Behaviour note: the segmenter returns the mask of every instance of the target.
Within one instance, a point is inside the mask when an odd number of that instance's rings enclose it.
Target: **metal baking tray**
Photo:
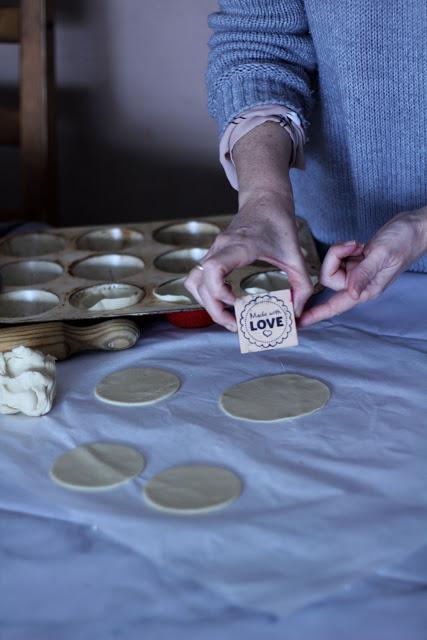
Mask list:
[[[226,229],[233,216],[223,215],[190,220],[177,219],[161,222],[100,226],[73,227],[10,235],[0,240],[0,324],[13,324],[65,320],[79,320],[110,317],[168,313],[200,308],[182,285],[186,275],[203,257],[218,233]],[[286,275],[271,265],[258,261],[252,265],[236,270],[226,277],[237,296],[286,287]],[[313,282],[317,285],[320,263],[313,238],[306,222],[298,218],[299,241]]]

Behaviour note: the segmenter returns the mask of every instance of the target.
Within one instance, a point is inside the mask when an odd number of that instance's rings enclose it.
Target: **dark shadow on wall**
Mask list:
[[[132,222],[181,217],[192,217],[234,212],[237,207],[237,196],[226,180],[222,167],[185,164],[176,156],[147,154],[147,152],[109,146],[97,134],[97,115],[90,92],[82,90],[59,90],[57,97],[58,119],[58,161],[59,165],[61,225],[66,226],[127,221]]]
[[[141,142],[141,149],[111,146],[103,139],[94,94],[96,90],[63,90],[59,86],[57,99],[58,153],[60,184],[60,217],[62,225],[98,224],[125,221],[142,221],[181,217],[191,217],[234,212],[237,206],[236,194],[229,185],[220,166],[216,165],[217,149],[213,150],[212,165],[183,163],[175,152],[170,155],[148,153]],[[96,19],[89,13],[94,7],[86,0],[75,0],[72,4],[66,0],[57,0],[57,21],[71,22],[74,30],[85,20],[92,20],[91,27],[97,49],[96,56],[103,64],[103,91],[112,120],[122,117],[120,111],[116,105],[114,81],[111,73],[113,52],[110,45],[111,39],[109,31],[112,27],[106,11],[96,12]]]
[[[103,223],[148,221],[157,219],[198,217],[222,213],[233,213],[237,206],[237,197],[225,181],[222,170],[218,171],[196,166],[185,166],[168,162],[163,158],[146,157],[139,154],[130,155],[129,151],[113,148],[104,148],[100,145],[96,147],[94,159],[90,158],[91,150],[85,147],[85,165],[72,162],[66,164],[72,167],[67,176],[68,187],[61,190],[65,197],[62,202],[61,211],[61,224],[65,226]],[[76,152],[76,156],[84,148],[83,144]],[[67,151],[71,156],[73,150],[68,147]]]

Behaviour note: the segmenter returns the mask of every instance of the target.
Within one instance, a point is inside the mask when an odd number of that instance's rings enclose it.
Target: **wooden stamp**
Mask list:
[[[241,352],[248,353],[273,349],[292,347],[298,345],[298,340],[294,313],[290,289],[245,296],[236,300],[235,309]]]

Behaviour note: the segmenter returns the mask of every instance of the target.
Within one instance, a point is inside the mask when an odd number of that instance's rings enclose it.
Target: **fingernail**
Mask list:
[[[350,246],[356,244],[356,241],[354,240],[350,240],[352,241],[348,241],[344,243],[344,246]]]
[[[237,331],[237,326],[233,324],[229,324],[225,327],[230,331],[234,333],[238,332]]]

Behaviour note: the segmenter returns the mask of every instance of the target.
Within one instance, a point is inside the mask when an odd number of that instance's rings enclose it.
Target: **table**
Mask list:
[[[0,640],[162,639],[339,640],[426,639],[427,633],[427,423],[426,419],[427,275],[406,273],[380,299],[300,332],[300,347],[240,356],[237,337],[217,327],[195,330],[176,329],[163,320],[150,320],[143,325],[143,336],[137,346],[123,353],[83,353],[58,365],[58,393],[52,412],[43,418],[1,415]],[[323,379],[332,389],[332,399],[322,411],[299,419],[273,424],[241,422],[223,414],[217,403],[222,390],[239,381],[282,372],[295,372]],[[143,502],[141,491],[147,481],[163,468],[193,462],[208,462],[233,468],[245,482],[242,497],[226,510],[202,516],[181,518],[155,511]],[[100,440],[123,442],[144,451],[148,463],[142,475],[127,485],[99,494],[71,492],[52,483],[47,472],[57,456],[76,445]],[[159,366],[177,373],[183,381],[181,391],[161,403],[143,408],[122,408],[102,404],[93,397],[94,384],[107,373],[132,366]]]

